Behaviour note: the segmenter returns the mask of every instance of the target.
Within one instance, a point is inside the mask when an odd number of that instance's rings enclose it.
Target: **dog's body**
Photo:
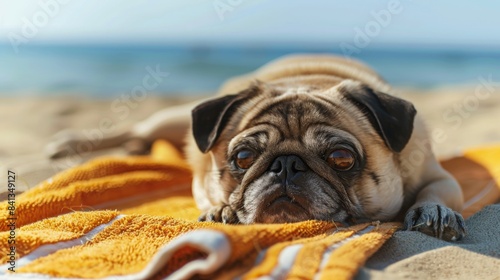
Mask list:
[[[390,221],[404,218],[405,227],[449,240],[460,238],[464,235],[463,218],[456,212],[462,208],[462,195],[458,184],[439,164],[432,153],[429,140],[422,121],[410,103],[387,94],[391,89],[374,71],[360,63],[332,56],[291,56],[269,63],[253,73],[232,79],[222,86],[216,99],[167,110],[152,117],[121,136],[123,140],[137,138],[146,141],[162,138],[177,140],[191,122],[189,113],[192,109],[192,127],[187,140],[186,154],[193,168],[193,194],[198,206],[204,213],[200,220],[249,223],[262,222],[266,223],[289,222],[311,219],[331,220],[349,222],[373,220]],[[117,141],[105,142],[109,146]]]

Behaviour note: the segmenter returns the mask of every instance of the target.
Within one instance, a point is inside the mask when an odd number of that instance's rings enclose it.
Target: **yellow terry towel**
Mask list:
[[[178,152],[167,143],[159,141],[153,147],[152,155],[147,157],[101,158],[61,173],[15,198],[14,203],[2,202],[0,231],[1,248],[0,278],[37,279],[43,277],[70,278],[143,279],[186,279],[200,276],[207,279],[226,278],[251,279],[261,277],[300,279],[352,279],[365,261],[381,247],[399,227],[398,223],[367,224],[345,227],[338,223],[319,221],[308,221],[290,224],[227,225],[195,221],[199,214],[190,193],[190,171]],[[500,146],[485,152],[481,150],[471,152],[470,160],[490,167],[486,172],[492,178],[500,178]],[[484,191],[471,192],[471,206],[484,205]],[[495,153],[496,161],[484,160]],[[452,167],[456,167],[456,163],[448,163]],[[481,172],[486,181],[488,176]]]

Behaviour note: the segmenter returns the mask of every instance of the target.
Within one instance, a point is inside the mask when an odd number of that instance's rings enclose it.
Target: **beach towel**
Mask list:
[[[8,197],[2,204],[0,231],[1,253],[0,277],[11,279],[67,278],[76,279],[186,279],[194,277],[208,279],[352,279],[359,276],[364,265],[400,228],[402,224],[373,222],[349,227],[340,223],[323,221],[309,221],[287,224],[230,225],[196,221],[199,213],[192,198],[190,189],[191,173],[178,151],[166,142],[158,141],[153,145],[151,156],[107,157],[96,159],[58,174],[22,194]],[[500,146],[467,151],[456,163],[451,161],[443,163],[460,181],[465,189],[466,203],[464,214],[471,215],[487,205],[498,201],[500,194],[497,183],[500,178]]]

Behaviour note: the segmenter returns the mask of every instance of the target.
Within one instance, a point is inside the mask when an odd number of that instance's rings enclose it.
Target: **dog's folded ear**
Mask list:
[[[345,98],[351,102],[361,110],[368,118],[373,126],[389,148],[395,152],[401,152],[408,142],[411,136],[413,129],[414,118],[416,114],[416,110],[411,103],[402,99],[381,92],[375,91],[369,87],[358,83],[352,83],[348,86],[339,88],[339,92],[343,93]],[[357,86],[352,86],[352,84],[357,84]]]
[[[199,105],[192,110],[192,130],[194,138],[199,149],[204,153],[208,152],[215,143],[230,119],[236,111],[238,107],[251,97],[258,90],[257,86],[252,87],[237,94],[229,95],[207,101]]]

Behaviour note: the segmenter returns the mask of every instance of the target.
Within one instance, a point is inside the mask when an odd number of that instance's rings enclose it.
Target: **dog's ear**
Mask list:
[[[194,138],[199,149],[204,153],[208,152],[215,143],[230,119],[239,107],[259,90],[257,86],[253,86],[237,94],[229,95],[207,101],[199,105],[192,110],[192,130]]]
[[[401,152],[408,142],[411,136],[413,129],[414,118],[416,114],[416,110],[410,102],[404,100],[381,92],[375,91],[369,87],[361,84],[354,86],[351,85],[344,87],[340,85],[339,90],[344,96],[348,100],[361,110],[368,118],[373,126],[389,148],[395,152]]]

